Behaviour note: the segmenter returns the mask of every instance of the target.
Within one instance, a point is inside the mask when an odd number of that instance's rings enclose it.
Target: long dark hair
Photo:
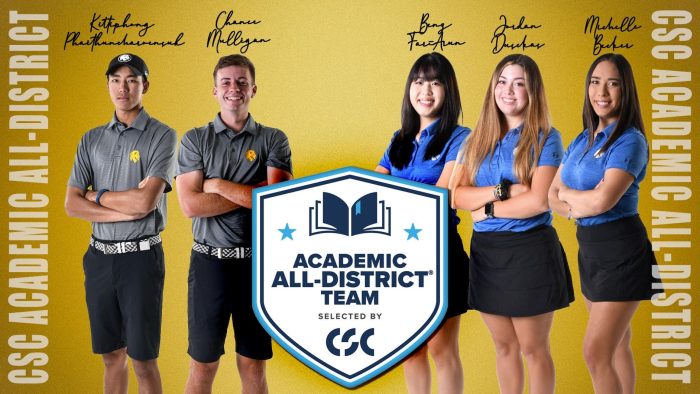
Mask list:
[[[461,113],[461,102],[455,72],[449,61],[441,54],[434,52],[420,56],[413,65],[406,81],[405,90],[402,105],[401,128],[392,142],[389,153],[389,157],[392,165],[399,169],[405,168],[410,161],[414,147],[413,142],[420,128],[420,119],[418,114],[414,109],[410,101],[410,88],[412,83],[421,77],[428,81],[436,79],[445,87],[445,99],[440,112],[436,135],[428,144],[425,154],[425,160],[440,154],[458,123],[458,118]]]
[[[588,149],[594,144],[594,133],[597,129],[600,121],[599,117],[595,112],[589,97],[588,91],[591,80],[592,74],[598,64],[604,61],[609,61],[615,65],[620,75],[621,97],[619,112],[619,118],[612,133],[598,152],[603,153],[618,139],[622,132],[632,127],[636,128],[644,135],[644,128],[635,81],[630,63],[626,59],[623,55],[619,54],[608,53],[600,56],[593,62],[589,69],[586,77],[585,86],[584,102],[582,115],[583,127],[588,129],[589,133],[588,140]]]

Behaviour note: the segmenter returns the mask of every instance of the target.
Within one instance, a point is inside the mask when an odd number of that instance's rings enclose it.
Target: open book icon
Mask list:
[[[309,236],[324,233],[335,233],[345,235],[354,235],[366,233],[376,233],[391,236],[391,207],[385,207],[385,201],[378,201],[376,192],[370,193],[356,200],[351,208],[339,197],[331,193],[323,192],[322,201],[316,200],[314,206],[309,208]]]

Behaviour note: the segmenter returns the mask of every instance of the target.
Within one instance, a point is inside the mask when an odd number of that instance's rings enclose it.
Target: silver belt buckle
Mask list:
[[[224,248],[217,248],[217,255],[219,259],[222,259],[222,249]]]
[[[150,250],[150,244],[149,239],[144,239],[146,240],[141,240],[139,243],[139,250],[141,251]]]

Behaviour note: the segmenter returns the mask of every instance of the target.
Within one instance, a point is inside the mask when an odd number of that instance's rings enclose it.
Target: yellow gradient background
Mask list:
[[[236,20],[259,19],[261,24],[242,27],[245,37],[269,38],[272,42],[252,45],[246,54],[256,64],[258,92],[249,109],[258,122],[285,130],[292,146],[294,174],[297,178],[344,166],[373,169],[400,123],[400,109],[406,75],[417,57],[430,50],[419,48],[409,51],[407,33],[418,29],[422,12],[430,12],[430,22],[452,24],[445,32],[444,40],[467,42],[461,46],[448,46],[442,52],[455,66],[462,99],[463,125],[474,127],[493,67],[509,50],[493,55],[490,41],[502,13],[514,24],[524,15],[527,23],[544,25],[536,30],[509,33],[513,40],[527,34],[529,42],[545,42],[543,49],[527,49],[542,71],[554,126],[562,132],[565,146],[581,131],[581,112],[585,74],[592,60],[592,35],[583,33],[586,17],[596,13],[604,24],[610,16],[618,23],[624,16],[634,16],[641,29],[618,35],[618,42],[633,42],[634,48],[617,50],[630,60],[636,77],[647,134],[651,138],[651,69],[658,68],[699,71],[700,2],[686,0],[632,2],[614,1],[441,1],[195,1],[60,1],[4,0],[0,6],[3,89],[9,90],[8,10],[26,13],[49,13],[49,21],[36,24],[50,28],[49,83],[20,85],[49,87],[49,130],[39,131],[39,139],[49,143],[49,185],[8,183],[8,145],[26,144],[26,132],[4,129],[0,144],[0,186],[3,202],[12,193],[46,193],[49,197],[49,322],[48,327],[23,327],[8,323],[8,247],[7,226],[9,203],[0,204],[2,267],[0,271],[0,393],[94,393],[102,390],[102,361],[91,352],[81,261],[91,232],[89,224],[66,216],[63,209],[64,192],[78,141],[86,130],[109,121],[113,110],[106,87],[105,70],[110,59],[121,52],[135,52],[145,59],[149,67],[151,86],[143,101],[146,109],[154,117],[176,129],[179,136],[212,120],[219,108],[212,94],[212,69],[220,55],[239,52],[237,48],[222,46],[219,54],[204,45],[218,12],[233,9]],[[160,367],[165,393],[182,393],[188,372],[187,339],[187,276],[191,243],[190,221],[180,211],[174,192],[169,197],[169,216],[164,238],[166,268]],[[581,296],[576,261],[575,225],[559,217],[553,221],[568,255],[578,298],[571,306],[556,313],[550,340],[557,373],[557,393],[590,393],[592,388],[581,350],[587,315]],[[153,40],[173,39],[184,31],[184,47],[71,47],[62,49],[67,31],[81,31],[81,39],[87,39],[92,14],[113,15],[118,21],[131,12],[131,22],[154,22],[146,38]],[[493,346],[488,331],[476,312],[468,312],[461,320],[460,344],[467,393],[498,393]],[[6,339],[15,333],[49,333],[49,381],[42,385],[13,385],[7,381],[9,348]],[[689,27],[696,36],[688,43],[696,52],[688,61],[658,61],[651,56],[652,11],[663,9],[683,9],[695,14]],[[349,391],[308,368],[275,344],[274,355],[267,368],[271,393],[337,393]],[[697,385],[651,381],[651,372],[664,372],[651,366],[651,312],[656,311],[680,311],[681,307],[655,308],[645,301],[634,316],[633,329],[639,393],[698,393]],[[660,203],[651,199],[651,166],[641,187],[640,215],[650,229],[652,209],[660,209],[699,213],[696,200]],[[215,393],[240,392],[231,332],[215,383]],[[400,366],[353,391],[360,393],[385,393],[406,391]],[[698,246],[674,252],[674,262],[694,264]],[[470,243],[471,221],[465,216],[459,228],[466,246]],[[2,93],[3,127],[7,127],[9,101]],[[697,356],[698,332],[692,332],[692,354]],[[699,96],[698,75],[688,86]],[[137,393],[136,380],[131,373],[129,393]],[[700,142],[694,129],[689,137],[695,146]],[[693,314],[700,311],[698,298],[691,305]],[[697,380],[699,359],[691,367]],[[699,166],[694,166],[692,176],[697,181]],[[127,29],[131,38],[137,38],[135,29]],[[690,293],[698,296],[696,280]],[[698,234],[698,224],[691,224],[693,234]],[[608,42],[614,33],[604,33]],[[695,99],[678,105],[693,105]]]

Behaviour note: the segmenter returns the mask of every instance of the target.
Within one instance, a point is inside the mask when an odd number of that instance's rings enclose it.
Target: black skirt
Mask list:
[[[448,237],[448,307],[446,312],[445,319],[463,314],[469,309],[468,300],[469,268],[469,258],[467,254],[464,250],[462,241],[456,229],[450,229]]]
[[[470,283],[469,288],[469,304],[471,308],[486,313],[514,317],[534,316],[566,307],[574,300],[574,295],[571,276],[565,254],[554,228],[547,225],[542,225],[523,232],[474,232],[471,241]]]
[[[625,301],[648,300],[654,295],[664,290],[651,288],[653,283],[660,283],[659,279],[652,278],[652,267],[657,264],[646,230],[639,216],[633,216],[597,225],[577,227],[577,237],[579,245],[578,261],[582,292],[587,299],[594,302],[607,301]]]

